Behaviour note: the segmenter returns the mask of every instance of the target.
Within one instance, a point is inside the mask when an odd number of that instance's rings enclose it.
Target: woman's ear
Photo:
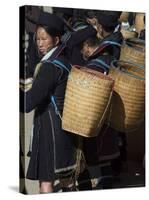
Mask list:
[[[55,45],[58,45],[60,41],[60,39],[57,35],[55,38]]]

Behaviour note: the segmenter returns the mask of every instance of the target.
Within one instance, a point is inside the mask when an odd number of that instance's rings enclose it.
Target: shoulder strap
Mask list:
[[[103,70],[107,72],[109,69],[110,68],[109,65],[108,65],[103,61],[102,60],[97,58],[98,59],[94,59],[90,61],[87,65],[90,66],[90,65],[94,65],[98,67],[103,69]]]
[[[121,44],[117,42],[106,40],[102,42],[101,42],[98,49],[98,53],[100,53],[102,51],[107,47],[111,45],[112,46],[116,46],[121,47]]]
[[[117,42],[106,40],[107,41],[103,41],[102,44],[105,45],[110,46],[108,45],[113,45],[121,47],[121,44]]]
[[[73,31],[75,31],[75,32],[86,28],[88,25],[82,22],[76,22],[73,27]]]
[[[51,61],[51,63],[61,68],[61,69],[65,69],[69,74],[70,72],[70,71],[60,60],[54,59],[56,60]]]

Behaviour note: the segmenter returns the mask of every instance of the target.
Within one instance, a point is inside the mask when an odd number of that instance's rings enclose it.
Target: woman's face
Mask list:
[[[87,44],[83,44],[83,46],[81,50],[81,52],[83,56],[84,59],[87,60],[91,53],[91,49]]]
[[[52,37],[47,33],[43,27],[38,27],[36,34],[36,40],[38,49],[41,54],[44,55],[51,49],[55,46],[55,43],[53,37]]]

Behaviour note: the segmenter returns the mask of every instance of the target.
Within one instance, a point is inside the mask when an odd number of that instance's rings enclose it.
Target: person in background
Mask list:
[[[86,61],[86,66],[88,66],[90,68],[94,69],[103,73],[108,74],[111,62],[116,59],[115,57],[107,52],[104,52],[103,49],[103,45],[101,45],[101,41],[99,40],[97,36],[92,36],[94,37],[89,37],[88,39],[83,42],[83,46],[81,51],[83,55],[83,57]],[[116,45],[120,46],[120,44],[116,43]]]
[[[80,9],[74,9],[73,12],[73,16],[71,20],[72,29],[70,37],[66,44],[65,55],[69,61],[72,65],[79,65],[81,66],[86,64],[86,62],[83,58],[81,51],[83,41],[85,41],[88,37],[95,36],[97,33],[96,29],[91,25],[88,23],[86,21],[84,17],[84,10]],[[78,184],[78,190],[81,191],[92,190],[92,185],[90,176],[89,172],[87,168],[85,168],[79,175],[77,180]]]
[[[84,57],[87,61],[87,66],[91,68],[102,72],[108,74],[111,62],[114,60],[119,59],[120,53],[121,45],[123,42],[123,38],[121,33],[120,32],[120,28],[118,20],[120,15],[120,12],[107,11],[99,11],[97,15],[98,21],[101,24],[102,28],[102,32],[103,39],[97,40],[97,38],[91,38],[85,41],[83,45],[82,52],[84,56]],[[105,149],[105,150],[110,153],[108,154],[111,155],[112,149],[115,150],[114,154],[111,156],[111,167],[106,170],[103,168],[102,173],[103,171],[102,176],[107,175],[107,173],[111,174],[115,176],[119,175],[122,169],[122,163],[126,161],[127,157],[127,145],[126,134],[124,133],[118,132],[113,129],[110,127],[107,128],[104,139],[105,143],[107,141],[106,136],[109,136],[111,133],[111,137],[116,139],[114,140],[115,144],[111,149],[110,147]],[[109,181],[104,181],[107,179],[103,179],[103,187],[106,188],[112,187],[112,181],[108,180]],[[101,138],[98,138],[96,144],[100,144]],[[95,147],[95,143],[94,141],[92,145],[91,143],[93,142],[87,142],[89,143],[93,146]],[[102,156],[102,152],[100,156],[101,158]],[[103,153],[104,155],[104,150]]]
[[[105,46],[103,49],[103,53],[105,52],[109,54],[118,61],[118,58],[119,60],[121,47],[117,45],[108,45],[108,44],[112,42],[122,44],[123,42],[123,37],[120,31],[120,26],[119,19],[121,12],[113,11],[99,11],[98,16],[97,15],[98,22],[101,26],[101,31],[103,38],[103,40],[101,40],[101,45],[105,43],[103,42],[109,41],[111,42],[107,42],[107,46],[105,44]],[[117,136],[120,155],[118,158],[112,160],[112,169],[113,173],[115,176],[119,175],[122,170],[123,166],[123,163],[126,162],[127,158],[127,141],[126,134],[122,132],[119,132],[115,130],[113,130]]]
[[[53,8],[54,13],[59,16],[63,17],[65,24],[67,24],[67,31],[63,36],[62,38],[63,42],[66,42],[66,47],[64,50],[64,54],[65,56],[69,61],[72,65],[85,65],[86,61],[84,60],[82,55],[81,52],[81,48],[84,40],[85,40],[89,37],[97,34],[97,33],[94,27],[88,23],[86,21],[84,17],[84,10],[80,9],[76,9],[60,8]],[[78,189],[79,191],[90,190],[92,189],[92,186],[90,178],[89,172],[86,167],[86,169],[81,172],[77,180],[78,184]],[[80,181],[83,180],[83,181],[84,182]],[[84,181],[84,180],[88,180],[86,181]],[[69,24],[69,28],[68,26]],[[67,42],[66,40],[67,38]]]
[[[107,67],[110,65],[111,61],[118,58],[119,56],[120,50],[120,46],[122,42],[122,37],[121,33],[116,33],[112,34],[118,24],[118,16],[116,12],[116,17],[114,16],[111,20],[111,15],[110,18],[106,15],[105,20],[106,22],[104,26],[108,26],[107,38],[102,40],[96,37],[97,33],[97,30],[92,23],[88,23],[89,18],[86,14],[85,11],[80,10],[75,12],[74,20],[73,21],[74,23],[73,28],[75,31],[70,38],[67,45],[69,51],[68,51],[70,56],[68,57],[71,63],[74,64],[82,66],[94,67],[95,70],[95,68],[99,71],[103,72],[108,73],[109,68]],[[82,184],[82,183],[86,182],[84,181],[90,177],[86,175],[89,174],[87,170],[86,169],[86,174],[81,174],[78,180],[78,185],[79,183],[80,190],[86,190],[90,189],[90,188]],[[119,153],[117,147],[114,143],[114,147],[112,153],[117,156]],[[115,137],[113,133],[111,134],[112,139]],[[108,22],[108,25],[107,25],[107,21],[111,22],[111,26]],[[85,143],[83,144],[88,146],[87,142],[83,142]],[[102,33],[102,38],[106,35]],[[117,54],[115,54],[116,49],[117,50]],[[91,148],[89,147],[88,149],[92,149],[93,145]],[[84,13],[80,14],[82,11]],[[92,140],[89,140],[89,144],[90,142]],[[111,41],[113,42],[111,45]],[[99,65],[99,61],[100,59],[100,63]],[[109,141],[107,140],[105,139],[105,141]],[[112,142],[115,140],[111,140]],[[95,161],[98,159],[94,159]],[[104,167],[104,171],[105,173],[105,169]],[[79,12],[79,13],[78,15],[77,12]],[[106,43],[103,42],[106,41]],[[114,142],[117,143],[117,141]],[[96,147],[96,145],[93,146]],[[107,186],[102,186],[105,187]]]
[[[85,65],[85,60],[84,60],[82,55],[81,52],[82,45],[84,40],[85,40],[89,37],[97,34],[97,32],[95,28],[93,26],[86,22],[85,18],[84,17],[84,10],[80,9],[75,9],[73,10],[72,25],[72,30],[71,35],[67,43],[65,51],[65,55],[72,65],[81,65],[79,66]]]
[[[113,178],[112,161],[120,157],[120,151],[118,145],[118,136],[116,132],[111,128],[105,124],[101,130],[99,135],[96,137],[87,139],[89,138],[84,138],[84,150],[86,161],[88,165],[89,166],[93,166],[97,165],[101,166],[100,168],[101,174],[101,178],[100,176],[102,188],[112,188]],[[104,52],[99,50],[103,48],[101,48],[100,41],[96,36],[92,37],[91,37],[84,41],[83,46],[81,51],[85,60],[87,61],[86,66],[87,67],[93,70],[95,70],[105,74],[108,74],[110,67],[110,63],[116,58],[111,55],[106,53],[102,53]]]
[[[99,11],[97,15],[97,19],[99,24],[101,28],[101,34],[103,38],[101,40],[101,44],[106,44],[103,49],[103,51],[108,53],[110,55],[114,57],[116,58],[114,59],[119,59],[120,55],[120,49],[121,49],[119,45],[115,45],[114,43],[122,44],[123,42],[123,37],[120,31],[121,25],[120,27],[119,18],[122,12],[114,11]]]

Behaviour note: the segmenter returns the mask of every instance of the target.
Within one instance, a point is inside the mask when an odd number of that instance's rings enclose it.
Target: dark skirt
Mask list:
[[[108,127],[105,125],[104,125],[101,130],[98,136],[97,137],[89,138],[85,138],[84,141],[84,150],[86,161],[89,166],[98,165],[98,164],[113,160],[119,157],[120,153],[118,145],[118,136],[116,131],[110,127]]]
[[[76,168],[71,166],[75,166],[76,162],[76,157],[75,159],[76,151],[76,138],[74,134],[68,133],[65,131],[61,129],[61,122],[59,117],[55,115],[55,111],[52,107],[50,114],[49,111],[48,111],[41,113],[40,113],[36,116],[35,117],[34,126],[34,130],[32,148],[31,156],[26,177],[27,179],[45,181],[53,181],[56,179],[61,178],[65,178],[71,176],[73,171]],[[61,168],[65,170],[60,170],[60,172],[56,172],[55,169],[55,165],[60,168]],[[50,115],[51,115],[53,123],[54,124],[51,124]],[[52,133],[52,128],[54,129]],[[55,157],[55,153],[56,155],[56,160]],[[54,133],[54,138],[53,136]],[[56,149],[55,147],[56,144]]]

